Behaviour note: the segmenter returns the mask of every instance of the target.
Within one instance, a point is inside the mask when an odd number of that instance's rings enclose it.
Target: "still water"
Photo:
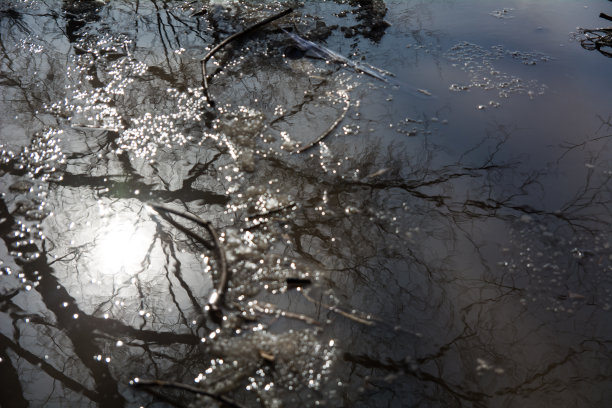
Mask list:
[[[612,14],[609,1],[330,1],[85,1],[0,1],[0,407],[215,407],[608,407],[612,402],[612,155],[612,60],[603,53],[581,47],[582,29],[611,26],[598,13]],[[208,89],[202,85],[201,58],[223,39],[289,7],[294,11],[222,47],[207,61]]]

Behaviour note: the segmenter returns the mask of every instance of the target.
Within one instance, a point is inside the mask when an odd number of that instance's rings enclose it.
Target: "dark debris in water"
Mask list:
[[[588,50],[595,50],[607,57],[612,57],[612,28],[604,28],[600,29],[583,29],[578,32],[583,35],[579,40],[582,47]]]
[[[612,27],[606,28],[591,28],[593,29],[583,28],[579,29],[577,33],[574,34],[574,38],[578,41],[584,49],[591,51],[595,50],[607,57],[612,58]],[[612,16],[602,12],[599,17],[608,21],[612,21]]]

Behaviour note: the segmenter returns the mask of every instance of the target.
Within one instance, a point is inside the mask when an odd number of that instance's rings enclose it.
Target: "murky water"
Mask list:
[[[612,61],[602,52],[581,48],[579,29],[608,26],[598,14],[612,11],[609,1],[509,1],[503,4],[473,1],[278,1],[19,1],[0,1],[0,192],[0,370],[2,407],[42,406],[161,407],[171,406],[524,407],[607,407],[612,399],[612,245],[611,222]],[[223,47],[207,62],[208,90],[202,87],[201,58],[224,38],[291,6],[295,11]]]

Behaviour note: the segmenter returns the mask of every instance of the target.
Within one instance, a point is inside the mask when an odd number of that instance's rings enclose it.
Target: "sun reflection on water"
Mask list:
[[[119,213],[111,216],[104,221],[96,235],[94,252],[94,260],[96,267],[102,275],[128,274],[133,275],[146,268],[145,264],[149,247],[153,238],[151,227],[148,223],[143,225],[135,223],[134,217],[129,217],[124,213]]]

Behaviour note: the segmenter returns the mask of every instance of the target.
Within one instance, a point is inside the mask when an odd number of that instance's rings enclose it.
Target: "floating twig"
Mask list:
[[[251,230],[260,226],[269,221],[269,219],[267,218],[262,219],[262,217],[266,217],[273,214],[281,212],[287,209],[291,209],[296,207],[296,203],[292,201],[287,204],[279,206],[274,208],[248,217],[253,221],[251,225],[243,228],[242,230],[246,231]]]
[[[259,356],[266,361],[272,363],[275,361],[275,357],[274,354],[268,352],[261,349],[258,349]]]
[[[365,176],[364,179],[366,179],[378,177],[386,173],[392,169],[389,168],[383,168]]]
[[[335,62],[349,66],[356,71],[367,75],[384,82],[388,81],[385,76],[394,76],[392,73],[376,67],[368,65],[368,66],[351,60],[330,49],[303,38],[296,34],[283,29],[282,31],[292,39],[303,52],[310,52],[320,59],[329,59]]]
[[[175,382],[152,379],[144,379],[136,378],[130,382],[130,385],[137,387],[140,386],[154,386],[179,389],[192,392],[197,394],[204,395],[223,403],[227,406],[237,408],[245,408],[244,406],[229,398],[224,396],[209,392],[199,387],[187,384]]]
[[[251,305],[253,309],[260,313],[269,314],[275,314],[281,317],[289,318],[302,321],[308,324],[315,325],[321,325],[321,323],[315,319],[305,315],[291,312],[287,311],[281,309],[276,306],[269,303],[264,303],[260,305],[259,303],[255,303]]]
[[[347,95],[345,95],[345,100],[346,104],[341,114],[332,124],[329,128],[313,141],[309,143],[304,145],[296,150],[296,153],[302,153],[307,150],[313,147],[327,137],[342,121],[345,117],[347,113],[350,106],[350,101]]]
[[[301,291],[302,295],[308,300],[313,303],[321,306],[331,311],[349,319],[368,326],[371,326],[375,324],[375,322],[371,320],[367,320],[356,315],[345,311],[336,306],[328,305],[315,299],[311,297],[303,291]]]
[[[191,221],[205,228],[212,237],[217,251],[221,271],[218,283],[209,299],[208,305],[212,311],[219,313],[220,303],[222,306],[229,277],[225,252],[218,235],[215,229],[211,223],[194,215],[156,204],[150,203],[148,205],[157,212],[165,219],[173,225],[205,245],[207,248],[212,249],[209,244],[203,238],[177,223],[169,217],[162,214],[168,213],[176,215]]]
[[[291,201],[286,204],[282,205],[280,205],[271,209],[268,209],[263,212],[257,214],[256,217],[265,216],[266,216],[279,212],[286,210],[284,209],[289,209],[296,206],[296,203],[293,201]]]
[[[51,261],[48,262],[49,267],[50,266],[57,262],[63,261],[70,256],[73,258],[67,259],[69,262],[74,260],[75,259],[79,256],[79,252],[80,251],[76,250],[66,253],[65,255],[55,258]],[[43,250],[43,254],[47,251]]]
[[[293,12],[293,8],[288,8],[261,21],[254,24],[239,32],[233,34],[223,40],[208,52],[201,61],[202,73],[202,85],[204,89],[204,93],[210,105],[214,106],[214,102],[210,97],[208,89],[208,81],[206,67],[206,63],[213,55],[230,42],[247,34],[267,24]]]

